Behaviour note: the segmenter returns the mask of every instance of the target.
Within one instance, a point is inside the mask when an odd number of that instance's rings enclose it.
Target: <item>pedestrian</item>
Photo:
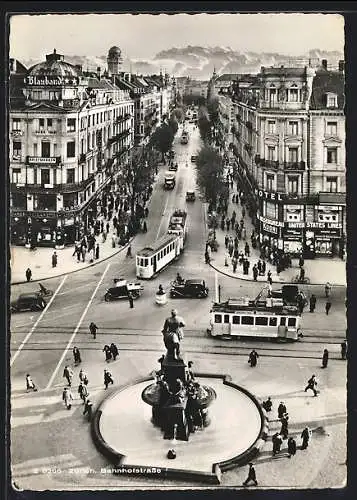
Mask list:
[[[288,446],[288,457],[290,458],[296,454],[297,448],[295,439],[293,437],[289,437],[287,444]]]
[[[93,322],[91,322],[89,326],[90,334],[92,334],[94,339],[96,339],[96,336],[98,328],[96,324]]]
[[[134,301],[132,293],[129,292],[128,295],[129,304],[130,308],[134,308]]]
[[[233,257],[232,262],[233,272],[236,273],[238,262],[237,258],[235,257]]]
[[[102,352],[105,352],[105,358],[108,363],[112,358],[112,353],[110,347],[107,345],[105,345]]]
[[[206,248],[205,255],[205,262],[206,264],[210,264],[210,256],[208,251]]]
[[[81,357],[79,349],[75,346],[74,345],[73,350],[74,363],[77,364],[81,363]]]
[[[273,404],[271,400],[271,399],[270,395],[266,401],[263,401],[262,406],[265,410],[266,412],[270,412],[272,410],[272,406]]]
[[[282,439],[282,438],[278,432],[272,436],[273,450],[272,449],[273,456],[274,456],[281,451]]]
[[[287,439],[288,437],[288,423],[289,419],[288,414],[285,414],[281,419],[281,427],[280,434],[283,440]]]
[[[132,256],[131,245],[129,245],[127,249],[126,257],[127,257],[131,258]]]
[[[301,450],[303,450],[307,448],[309,444],[310,439],[312,434],[310,429],[308,428],[310,427],[305,427],[301,434],[302,441]]]
[[[316,301],[317,301],[316,297],[313,293],[310,298],[309,304],[310,308],[310,312],[313,313],[315,309],[316,305]]]
[[[242,209],[242,217],[244,220],[246,212],[244,206]]]
[[[271,286],[272,284],[272,277],[270,269],[267,274],[267,281]]]
[[[98,260],[99,258],[99,249],[100,251],[99,246],[99,244],[97,244],[95,250],[95,259]]]
[[[304,259],[302,255],[302,253],[299,258],[299,266],[301,269],[304,265]]]
[[[89,398],[88,398],[85,403],[83,414],[84,415],[88,414],[88,418],[87,416],[89,422],[91,421],[92,415],[93,404]]]
[[[256,264],[255,263],[252,269],[254,282],[255,281],[257,281],[257,278],[259,273],[258,268]]]
[[[328,281],[325,285],[325,297],[328,298],[330,297],[331,291],[331,285]]]
[[[106,224],[106,233],[109,233],[110,227],[110,225],[108,221]]]
[[[254,349],[250,352],[248,362],[251,366],[251,367],[255,367],[257,364],[257,360],[259,356],[257,352]]]
[[[26,389],[27,391],[31,390],[35,392],[37,392],[37,389],[29,373],[28,375],[27,373],[26,378]]]
[[[266,263],[263,259],[261,267],[261,271],[262,275],[265,275],[266,269]]]
[[[331,308],[331,304],[330,300],[327,300],[325,306],[326,315],[328,315]]]
[[[322,359],[322,368],[326,368],[328,364],[329,354],[329,353],[328,349],[324,349]]]
[[[72,406],[73,396],[71,390],[67,387],[65,387],[62,394],[62,399],[64,402],[67,409],[70,410]]]
[[[144,220],[143,224],[142,229],[144,233],[147,233],[147,224],[145,220]]]
[[[86,373],[82,368],[79,373],[79,380],[85,384],[83,385],[88,385],[89,381]]]
[[[228,246],[229,240],[229,237],[226,233],[225,240],[225,247],[227,250]]]
[[[252,481],[256,487],[258,484],[258,483],[256,479],[256,474],[255,469],[253,463],[249,463],[249,468],[248,475],[247,479],[243,482],[243,486],[248,486],[248,483]]]
[[[26,278],[27,282],[30,282],[32,276],[32,272],[30,268],[27,268],[26,272],[25,275],[26,273]]]
[[[119,352],[117,347],[116,344],[112,343],[111,342],[110,349],[111,353],[113,357],[114,362],[115,361],[117,356],[119,355]]]
[[[55,250],[52,255],[52,267],[55,268],[57,266],[58,258]]]
[[[248,257],[250,256],[250,250],[248,242],[246,242],[245,247],[245,256]]]
[[[81,381],[78,387],[78,392],[83,402],[84,405],[86,401],[86,400],[89,395],[89,393],[86,385]]]
[[[278,407],[278,419],[284,418],[283,417],[286,413],[287,415],[287,409],[285,403],[281,401]]]
[[[308,380],[307,385],[304,390],[306,393],[308,389],[309,389],[313,391],[315,398],[318,394],[317,387],[317,382],[316,377],[315,375],[311,375],[313,376]]]
[[[341,344],[341,358],[344,360],[346,360],[347,354],[347,340],[344,340]]]
[[[114,382],[111,374],[106,368],[104,371],[104,381],[105,389],[107,389],[110,382],[113,385]]]
[[[73,377],[73,371],[66,365],[64,369],[63,376],[63,377],[67,379],[68,384],[69,388],[71,386],[71,382]]]

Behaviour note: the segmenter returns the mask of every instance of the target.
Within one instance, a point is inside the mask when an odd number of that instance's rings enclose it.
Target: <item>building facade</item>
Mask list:
[[[133,145],[134,104],[128,92],[121,90],[111,81],[100,74],[85,74],[80,67],[65,62],[63,57],[54,50],[53,54],[48,54],[45,61],[32,67],[25,73],[21,82],[14,72],[10,76],[10,116],[9,133],[11,240],[13,244],[61,246],[74,241],[96,213],[99,194],[109,182]]]
[[[232,141],[230,145],[235,158],[236,170],[246,195],[248,206],[261,242],[265,242],[293,255],[303,254],[307,259],[323,255],[344,257],[345,248],[345,136],[344,97],[343,93],[344,79],[343,62],[338,70],[328,71],[326,61],[322,61],[320,68],[306,66],[299,68],[284,67],[276,68],[264,68],[248,86],[237,77],[231,97],[233,105]]]

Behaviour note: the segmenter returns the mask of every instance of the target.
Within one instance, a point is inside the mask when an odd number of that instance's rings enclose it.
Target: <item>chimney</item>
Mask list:
[[[97,67],[97,77],[99,81],[101,78],[101,68],[99,67]]]
[[[326,71],[327,69],[327,60],[325,59],[324,58],[321,62],[322,66]]]
[[[345,64],[344,60],[340,60],[338,64],[338,68],[339,72],[344,73],[345,65]]]

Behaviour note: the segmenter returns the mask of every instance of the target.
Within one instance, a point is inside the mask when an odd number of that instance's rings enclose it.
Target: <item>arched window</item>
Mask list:
[[[289,92],[289,101],[292,102],[298,102],[299,100],[299,92],[298,88],[296,84],[294,84],[290,87]]]

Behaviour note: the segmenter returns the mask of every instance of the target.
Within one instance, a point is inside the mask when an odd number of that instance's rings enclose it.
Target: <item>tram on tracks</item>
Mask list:
[[[152,245],[144,248],[137,252],[136,257],[136,274],[137,278],[146,279],[152,278],[165,268],[168,265],[179,257],[184,248],[184,238],[182,234],[166,234]]]
[[[275,340],[283,342],[292,342],[297,341],[303,336],[300,330],[301,316],[298,309],[295,305],[284,305],[282,300],[269,297],[265,299],[260,299],[258,295],[258,298],[252,300],[245,297],[236,299],[230,298],[226,302],[218,303],[214,303],[210,312],[210,325],[206,332],[212,336],[219,336],[225,338],[243,338],[248,337]]]

